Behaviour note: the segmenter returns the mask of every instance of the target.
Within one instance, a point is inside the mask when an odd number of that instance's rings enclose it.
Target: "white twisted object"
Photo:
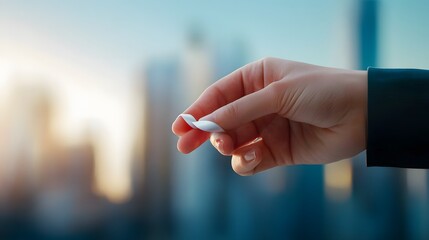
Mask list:
[[[224,131],[220,126],[215,123],[214,122],[205,120],[197,121],[192,115],[188,114],[180,114],[179,116],[183,118],[186,123],[191,127],[195,129],[199,129],[203,131],[215,133],[213,132],[224,132]]]

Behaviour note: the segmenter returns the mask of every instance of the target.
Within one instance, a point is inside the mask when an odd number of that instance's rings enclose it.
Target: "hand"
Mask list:
[[[249,64],[237,70],[213,84],[184,112],[192,115],[197,119],[211,120],[221,126],[226,132],[212,134],[191,128],[180,117],[173,123],[172,130],[179,138],[177,145],[180,152],[188,153],[194,150],[209,138],[218,151],[225,155],[232,155],[232,167],[239,175],[250,175],[276,166],[302,164],[323,164],[351,157],[364,150],[366,145],[365,135],[367,103],[367,71],[356,71],[330,68],[273,58],[267,58]]]

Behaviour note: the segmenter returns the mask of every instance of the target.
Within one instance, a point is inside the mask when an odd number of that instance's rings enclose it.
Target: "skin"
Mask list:
[[[194,103],[184,112],[193,115],[196,119],[213,121],[223,128],[225,132],[212,134],[191,128],[179,117],[172,123],[172,131],[179,137],[177,145],[179,152],[189,153],[197,148],[208,139],[221,154],[232,156],[231,164],[234,171],[240,175],[247,176],[278,166],[302,164],[325,164],[354,156],[365,149],[366,143],[365,135],[367,104],[367,71],[359,71],[331,68],[274,58],[266,58],[251,63],[235,71],[208,87]]]

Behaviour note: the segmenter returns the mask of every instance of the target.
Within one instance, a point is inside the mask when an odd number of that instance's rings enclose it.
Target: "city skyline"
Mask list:
[[[376,239],[399,236],[419,239],[429,236],[428,176],[426,170],[366,168],[364,154],[329,165],[279,167],[250,177],[240,177],[231,170],[230,158],[221,155],[207,143],[191,154],[183,155],[176,150],[176,137],[171,132],[171,122],[213,82],[249,62],[267,56],[273,56],[323,65],[352,69],[364,69],[368,66],[429,67],[426,44],[429,40],[429,33],[424,24],[429,18],[424,4],[385,0],[377,1],[333,0],[311,1],[226,2],[175,1],[112,2],[69,2],[49,1],[27,2],[19,0],[0,3],[0,237],[95,238],[174,238],[181,239],[204,238],[224,239],[293,238],[351,238],[358,236]]]

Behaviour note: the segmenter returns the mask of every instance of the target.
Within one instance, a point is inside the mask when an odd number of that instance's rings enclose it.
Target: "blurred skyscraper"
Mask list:
[[[1,177],[4,182],[0,202],[1,206],[0,223],[4,218],[4,222],[1,225],[0,234],[11,237],[15,236],[19,236],[23,237],[28,236],[26,231],[18,231],[21,226],[28,226],[32,216],[32,206],[35,194],[40,189],[43,178],[44,171],[43,167],[52,155],[49,154],[54,141],[51,129],[52,111],[52,101],[50,93],[48,89],[43,87],[24,83],[27,77],[23,76],[14,79],[15,83],[9,99],[15,104],[9,107],[9,114],[6,119],[7,125],[1,137],[7,139],[2,146],[0,146],[3,158]]]
[[[173,154],[170,149],[172,136],[170,126],[175,113],[174,108],[174,103],[179,100],[174,98],[175,94],[179,85],[179,63],[175,58],[165,59],[153,60],[149,62],[145,71],[145,102],[146,106],[144,131],[146,144],[144,158],[144,172],[134,172],[137,174],[143,174],[143,189],[136,189],[137,195],[137,201],[141,201],[142,211],[140,213],[143,218],[144,230],[144,236],[157,237],[171,233],[172,229],[171,222],[171,208],[172,200],[171,196],[172,166]]]
[[[404,196],[405,192],[404,179],[404,170],[393,168],[365,168],[366,162],[362,153],[354,162],[353,181],[353,195],[356,202],[355,215],[357,220],[364,230],[359,232],[361,237],[372,239],[386,238],[391,239],[401,239],[405,238],[405,219]],[[370,66],[375,67],[378,65],[378,38],[379,14],[381,4],[376,0],[361,0],[359,5],[358,36],[358,60],[360,69],[366,69]]]
[[[225,233],[226,224],[223,220],[226,213],[225,203],[227,198],[224,187],[225,179],[223,178],[225,170],[224,166],[226,162],[223,162],[219,155],[209,143],[206,143],[194,152],[185,156],[177,151],[175,144],[177,138],[175,138],[171,145],[174,152],[173,159],[173,189],[172,196],[175,201],[173,203],[173,211],[175,223],[175,235],[180,239],[210,239],[221,238]],[[175,114],[177,115],[183,111],[215,80],[214,71],[214,67],[213,52],[205,38],[204,32],[197,26],[192,26],[189,31],[187,37],[187,42],[183,54],[181,58],[183,65],[181,65],[181,81],[175,93]]]

